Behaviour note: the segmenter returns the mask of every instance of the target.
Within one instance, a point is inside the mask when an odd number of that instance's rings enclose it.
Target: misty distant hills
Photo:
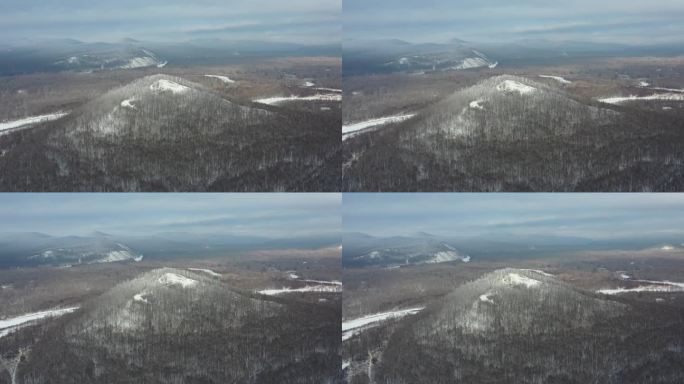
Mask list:
[[[506,43],[474,42],[456,39],[440,43],[431,42],[413,43],[396,39],[370,39],[366,40],[348,40],[343,43],[344,75],[358,75],[374,73],[390,73],[397,72],[416,73],[442,71],[477,69],[487,70],[501,65],[508,68],[532,65],[552,65],[565,64],[593,58],[624,56],[676,56],[682,54],[681,46],[664,44],[645,47],[611,43],[599,43],[572,41],[551,41],[540,39],[529,39]]]
[[[288,110],[280,107],[250,104],[241,105],[224,98],[201,85],[168,75],[154,75],[139,79],[125,86],[112,90],[80,107],[61,119],[23,130],[5,134],[0,145],[2,152],[0,159],[0,190],[63,191],[321,191],[339,190],[339,154],[340,142],[339,121],[329,114]]]
[[[679,143],[684,142],[684,132],[680,129],[681,121],[670,115],[623,106],[614,106],[576,97],[564,90],[565,83],[548,84],[517,76],[503,75],[489,78],[471,87],[459,90],[444,100],[424,110],[412,119],[345,140],[343,188],[350,191],[678,191],[684,189],[684,168],[681,164],[684,158]]]
[[[313,56],[340,56],[340,45],[329,45],[315,46],[283,42],[239,41],[229,41],[218,39],[199,39],[174,43],[164,43],[143,41],[127,38],[117,42],[84,42],[72,39],[51,39],[19,42],[0,46],[0,76],[26,74],[40,72],[59,72],[63,71],[84,72],[134,69],[149,67],[163,67],[167,65],[209,65],[233,63],[264,57]]]
[[[232,252],[244,252],[256,250],[281,249],[313,249],[340,244],[339,237],[326,235],[302,237],[282,238],[251,236],[240,236],[228,234],[199,234],[183,232],[172,232],[138,236],[126,235],[114,235],[95,232],[90,234],[77,236],[54,236],[38,233],[8,233],[0,234],[0,267],[31,266],[43,265],[58,266],[113,262],[133,262],[142,260],[171,259],[180,257],[228,255]]]
[[[664,244],[682,244],[681,237],[676,235],[651,237],[594,239],[569,236],[529,235],[517,235],[509,233],[495,233],[472,236],[455,235],[449,236],[420,233],[410,235],[381,237],[355,232],[343,233],[342,262],[344,267],[390,267],[404,265],[415,265],[442,262],[498,261],[509,259],[521,260],[542,257],[560,257],[582,251],[619,250],[632,250],[636,251],[659,248]]]
[[[613,383],[678,383],[684,379],[679,362],[684,356],[682,327],[684,319],[677,308],[655,304],[621,300],[576,289],[541,271],[502,269],[459,287],[392,334],[386,348],[375,367],[375,379],[380,382],[408,383],[413,382],[449,383],[457,382],[574,383],[598,382]]]

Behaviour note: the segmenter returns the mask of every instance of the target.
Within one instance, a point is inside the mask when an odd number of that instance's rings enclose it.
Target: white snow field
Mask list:
[[[548,78],[553,79],[563,84],[568,84],[572,83],[572,82],[564,78],[559,76],[543,75],[539,75],[539,77],[544,78]]]
[[[188,268],[188,270],[193,271],[197,271],[205,273],[210,275],[213,276],[219,277],[222,276],[221,274],[213,271],[209,269],[193,268]]]
[[[145,298],[146,293],[140,292],[142,293],[135,294],[133,298],[134,302],[135,301],[141,302],[148,303],[148,302]]]
[[[516,81],[510,80],[505,80],[497,86],[497,90],[507,93],[511,93],[516,92],[522,95],[533,93],[536,91],[536,88],[526,85]]]
[[[56,120],[68,115],[68,112],[58,112],[56,113],[49,114],[27,117],[16,120],[0,122],[0,131],[12,129],[44,122]]]
[[[480,295],[479,298],[480,301],[489,303],[494,304],[494,301],[490,298],[490,294],[488,293],[486,294]]]
[[[469,107],[474,109],[478,109],[482,110],[484,109],[482,105],[480,103],[484,102],[483,101],[482,99],[478,99],[469,103]]]
[[[49,310],[31,313],[8,319],[0,320],[0,337],[5,336],[14,331],[22,327],[30,325],[42,319],[61,316],[65,314],[73,312],[80,307],[76,306],[75,307],[63,308]]]
[[[271,289],[261,290],[256,292],[265,295],[271,295],[271,296],[290,293],[300,293],[323,292],[341,292],[342,290],[341,285],[316,285],[312,286],[307,286],[299,288],[293,288]]]
[[[235,81],[226,76],[216,75],[204,75],[205,77],[214,78],[220,80],[225,83],[235,83]]]
[[[342,94],[316,94],[318,95],[306,96],[299,96],[279,97],[275,97],[259,99],[253,100],[253,102],[262,104],[271,105],[276,105],[287,102],[298,101],[342,101]]]
[[[192,287],[197,285],[198,281],[173,273],[167,273],[160,277],[158,281],[163,284],[169,286],[179,285],[185,288]]]
[[[510,273],[504,277],[503,280],[504,283],[516,286],[520,285],[524,285],[525,287],[530,288],[538,285],[541,282],[516,273]]]
[[[342,342],[350,338],[366,329],[379,325],[380,323],[390,319],[394,319],[416,314],[423,310],[426,307],[414,307],[416,308],[411,308],[380,313],[369,315],[354,319],[342,322]]]
[[[667,281],[639,280],[637,279],[633,281],[647,284],[632,288],[624,288],[622,287],[614,289],[603,289],[596,291],[599,293],[609,295],[613,295],[632,292],[684,292],[684,283]]]
[[[543,271],[542,270],[532,269],[522,269],[520,270],[527,271],[538,273],[542,275],[550,277],[554,277],[554,275]]]
[[[676,93],[668,92],[670,93],[655,94],[647,96],[638,96],[632,95],[624,97],[620,96],[617,97],[601,98],[597,100],[604,103],[613,104],[619,104],[630,101],[638,101],[643,100],[647,101],[652,100],[682,101],[684,101],[684,93]]]
[[[380,126],[392,123],[396,123],[404,121],[413,118],[417,114],[399,114],[401,115],[396,115],[377,118],[355,123],[342,126],[342,131],[343,135],[363,130],[368,128]]]
[[[134,98],[130,98],[122,101],[120,105],[122,107],[134,109],[138,109],[132,104],[136,99]]]
[[[150,85],[150,89],[155,92],[162,92],[169,91],[175,94],[182,94],[190,90],[190,88],[174,82],[165,79],[161,79]]]
[[[159,62],[155,59],[151,57],[138,57],[129,60],[127,64],[121,66],[120,68],[124,69],[128,69],[141,68],[153,66],[158,66]]]

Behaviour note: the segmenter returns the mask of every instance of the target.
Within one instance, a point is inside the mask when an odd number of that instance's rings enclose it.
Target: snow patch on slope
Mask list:
[[[68,112],[58,112],[56,113],[49,114],[27,117],[16,120],[0,122],[0,131],[16,128],[20,127],[59,119],[69,114]]]
[[[601,98],[597,100],[604,103],[613,104],[619,104],[630,101],[647,101],[656,100],[679,101],[684,101],[684,94],[670,93],[663,93],[661,94],[655,94],[648,96],[638,96],[632,95],[624,97],[620,96],[617,97]]]
[[[76,306],[67,308],[55,309],[31,313],[11,318],[0,320],[0,338],[10,333],[17,330],[22,327],[30,325],[42,319],[61,316],[75,311],[80,307]]]
[[[164,92],[169,91],[175,94],[182,94],[188,92],[190,88],[174,82],[165,79],[161,79],[150,85],[150,89],[155,92]]]
[[[537,89],[533,87],[529,86],[513,80],[505,80],[497,86],[497,90],[507,93],[517,92],[522,95],[534,93]]]
[[[350,338],[364,330],[378,325],[386,320],[400,318],[409,315],[413,315],[418,313],[426,307],[414,307],[416,308],[411,308],[367,315],[362,317],[342,322],[342,329],[343,333],[342,338],[342,342]]]
[[[219,273],[217,273],[209,269],[193,268],[188,268],[188,270],[193,271],[197,271],[205,273],[210,275],[218,277],[223,276]]]
[[[133,98],[128,98],[130,99],[123,100],[120,105],[125,108],[138,109],[131,103],[133,102],[137,99]]]
[[[225,83],[235,83],[235,81],[226,76],[216,75],[204,75],[205,77],[214,78],[215,78]]]
[[[341,285],[317,285],[313,286],[307,286],[300,288],[292,288],[272,289],[261,290],[257,292],[264,295],[277,295],[291,293],[299,293],[322,292],[342,292]]]
[[[342,130],[343,136],[355,132],[363,130],[368,128],[380,126],[385,125],[392,123],[396,123],[404,121],[413,118],[417,114],[399,114],[401,115],[396,115],[377,118],[351,124],[343,125]]]
[[[165,285],[171,286],[178,285],[182,286],[184,288],[192,287],[197,285],[197,281],[178,274],[172,273],[166,273],[158,279],[159,282]]]
[[[538,280],[532,279],[522,275],[515,273],[508,273],[503,279],[504,283],[516,286],[523,285],[528,288],[530,288],[539,285],[540,282]]]
[[[559,76],[543,75],[539,75],[539,77],[544,78],[548,78],[553,79],[563,84],[571,84],[572,82],[564,78]]]
[[[298,101],[342,101],[342,94],[316,94],[318,95],[306,96],[300,96],[278,97],[265,98],[253,100],[253,102],[262,104],[271,105],[276,105],[287,102]]]

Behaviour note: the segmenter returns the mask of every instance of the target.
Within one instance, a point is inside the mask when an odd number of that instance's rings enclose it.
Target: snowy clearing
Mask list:
[[[203,75],[206,76],[204,77],[215,78],[225,83],[235,83],[235,81],[226,76],[216,75]]]
[[[285,102],[300,101],[342,101],[342,94],[316,94],[318,95],[306,96],[299,96],[279,97],[275,97],[259,99],[253,100],[253,102],[262,104],[271,105],[277,105]]]
[[[426,307],[417,307],[406,309],[393,311],[374,314],[365,316],[351,320],[345,321],[342,322],[342,329],[343,333],[342,338],[342,342],[350,338],[364,330],[370,327],[379,325],[379,323],[390,319],[394,319],[416,314],[423,310]]]
[[[417,114],[402,114],[400,115],[396,115],[372,119],[342,126],[342,131],[343,135],[373,127],[380,126],[392,123],[396,123],[404,121],[413,118]]]
[[[638,86],[642,87],[646,87],[650,86],[650,83],[644,81],[640,81],[638,85]]]
[[[494,301],[490,298],[490,294],[488,293],[479,296],[479,299],[481,302],[485,302],[489,303],[494,304]]]
[[[122,107],[134,109],[138,109],[131,103],[133,102],[137,99],[134,98],[130,98],[130,99],[123,100],[120,105]]]
[[[133,297],[133,300],[135,301],[147,303],[149,302],[143,297],[148,293],[144,293],[142,292],[137,294],[136,293]]]
[[[348,360],[346,360],[342,362],[342,370],[344,370],[350,366],[351,362]]]
[[[649,284],[642,286],[631,288],[604,289],[598,290],[597,293],[609,295],[613,295],[632,292],[684,292],[684,283],[665,281],[639,280],[632,280],[634,281]]]
[[[500,91],[507,93],[517,92],[522,95],[533,93],[536,91],[536,88],[526,85],[516,81],[510,80],[505,80],[495,88]]]
[[[554,277],[555,276],[551,274],[543,271],[542,270],[532,269],[522,269],[520,270],[527,271],[538,273],[542,275],[550,277]]]
[[[331,92],[337,93],[341,93],[343,92],[342,89],[330,88],[322,87],[321,87],[314,88],[318,91]]]
[[[151,57],[138,57],[129,60],[127,64],[120,66],[120,68],[124,69],[128,69],[141,68],[153,66],[158,66],[159,62],[155,59]]]
[[[165,67],[168,63],[168,61],[164,61],[162,62],[158,64],[157,63],[157,68],[161,68]]]
[[[478,109],[482,110],[484,109],[480,103],[484,102],[483,101],[482,99],[478,99],[469,103],[469,107],[474,109]]]
[[[174,82],[167,80],[163,79],[157,81],[151,85],[150,84],[150,89],[155,92],[162,92],[169,91],[175,94],[181,94],[185,93],[190,90],[190,88]]]
[[[0,131],[6,130],[39,123],[56,120],[65,116],[69,113],[67,112],[59,112],[55,113],[28,117],[11,121],[0,122]]]
[[[220,277],[222,275],[219,273],[217,273],[209,269],[193,268],[188,268],[188,270],[192,271],[196,271],[203,272],[212,276]]]
[[[277,295],[291,293],[299,293],[322,292],[342,292],[341,286],[336,285],[332,286],[328,285],[317,285],[315,286],[307,286],[300,288],[293,288],[271,289],[261,290],[256,292],[265,295]]]
[[[522,285],[527,286],[525,287],[530,288],[538,285],[541,282],[516,273],[510,273],[505,277],[503,278],[503,282],[507,284],[516,285],[514,286]]]
[[[659,249],[667,251],[674,250],[674,247],[671,245],[666,245],[662,247]]]
[[[288,278],[293,279],[298,279],[300,278],[296,273],[292,272],[288,272]]]
[[[490,63],[486,60],[482,58],[478,57],[471,57],[463,60],[462,63],[454,67],[454,69],[469,69],[485,67],[493,68]]]
[[[629,275],[625,274],[620,274],[620,278],[625,279],[630,279],[631,277]]]
[[[308,81],[307,81],[304,83],[304,87],[311,87],[315,86],[315,83]]]
[[[160,277],[158,281],[163,284],[171,286],[175,285],[179,285],[185,288],[195,286],[198,282],[195,280],[173,273],[167,273]]]
[[[670,92],[670,93],[655,94],[648,96],[639,96],[631,95],[626,97],[618,96],[620,97],[615,97],[603,98],[597,100],[604,103],[613,104],[620,104],[624,102],[646,100],[644,101],[655,100],[684,101],[684,94],[679,94]]]
[[[0,320],[0,338],[20,328],[31,324],[39,320],[50,317],[55,317],[76,311],[80,307],[76,306],[74,307],[55,309],[32,313],[27,314],[12,318]]]
[[[553,79],[563,84],[568,84],[572,83],[572,82],[564,78],[559,76],[543,75],[539,75],[539,77],[544,78],[548,78]]]
[[[328,285],[334,285],[341,286],[343,282],[339,281],[330,281],[312,280],[305,279],[299,281],[306,282],[319,284]]]

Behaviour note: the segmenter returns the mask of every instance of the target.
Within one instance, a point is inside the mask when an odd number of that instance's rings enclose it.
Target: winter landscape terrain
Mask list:
[[[542,41],[505,44],[479,43],[456,40],[443,44],[429,43],[415,44],[399,40],[354,41],[344,45],[343,170],[343,191],[679,191],[684,190],[682,160],[684,112],[684,60],[681,45],[649,47],[611,44],[550,43]]]
[[[682,212],[682,204],[671,205],[661,198],[644,205],[643,196],[632,198],[607,196],[600,206],[593,204],[598,195],[577,196],[578,204],[570,204],[568,195],[552,194],[497,197],[426,196],[436,194],[412,194],[401,199],[375,194],[370,197],[351,197],[347,200],[369,201],[351,204],[355,213],[345,212],[345,230],[373,225],[383,233],[426,227],[453,235],[439,235],[423,232],[390,236],[373,236],[354,231],[343,235],[343,305],[342,312],[343,372],[348,383],[587,383],[678,383],[684,379],[681,361],[684,356],[684,244],[679,220],[672,216]],[[626,227],[658,218],[662,221],[638,235],[625,236]],[[587,235],[567,235],[587,227]],[[389,231],[383,224],[388,217],[394,223]],[[632,224],[615,223],[613,228],[603,227],[614,220]],[[438,257],[449,249],[453,258]],[[597,211],[593,214],[581,209],[588,206]],[[672,213],[661,215],[668,206]]]
[[[163,44],[127,39],[119,43],[85,43],[74,40],[51,40],[13,46],[2,51],[0,62],[0,190],[7,191],[339,191],[341,146],[339,129],[342,93],[340,83],[341,60],[334,46],[311,46],[307,45],[192,41],[178,44]]]
[[[339,374],[341,283],[339,279],[339,247],[311,245],[311,249],[278,249],[263,245],[250,247],[219,245],[208,239],[193,252],[191,242],[177,255],[135,257],[131,248],[119,257],[113,257],[104,240],[85,243],[76,248],[61,248],[59,256],[27,255],[29,263],[36,257],[68,263],[0,269],[0,301],[7,304],[0,309],[0,383],[79,383],[183,382],[226,383],[335,383]],[[167,246],[174,247],[177,243],[168,240]],[[157,238],[154,247],[164,244]],[[212,253],[202,248],[212,246]]]
[[[289,194],[76,194],[3,194],[0,215],[14,225],[0,224],[0,384],[56,383],[274,383],[306,384],[341,383],[341,307],[342,293],[339,234],[329,230],[328,221],[336,228],[338,218],[327,219],[328,210],[334,210],[339,200],[333,196]],[[109,228],[123,224],[126,232],[81,231],[97,222]],[[40,232],[7,232],[8,228],[40,229]],[[307,221],[316,221],[316,231],[307,230]],[[176,228],[173,232],[157,231],[166,225]]]

